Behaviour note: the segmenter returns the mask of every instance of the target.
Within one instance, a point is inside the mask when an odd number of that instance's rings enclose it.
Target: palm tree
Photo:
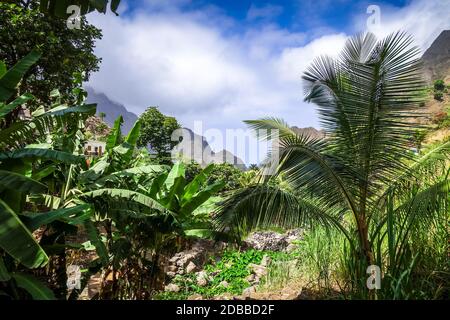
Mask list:
[[[327,226],[334,226],[343,232],[360,264],[360,275],[364,274],[368,265],[386,263],[378,252],[377,241],[388,241],[390,258],[400,254],[398,250],[409,238],[413,224],[448,210],[449,171],[448,166],[449,142],[422,156],[416,156],[408,149],[408,141],[418,127],[414,120],[417,115],[413,112],[423,99],[418,49],[411,46],[412,38],[399,31],[379,41],[370,33],[349,39],[339,57],[335,59],[326,56],[316,59],[303,75],[307,101],[317,104],[322,127],[326,130],[327,139],[315,139],[295,132],[282,120],[270,118],[245,122],[253,129],[269,133],[261,138],[269,138],[271,131],[277,130],[279,135],[279,160],[274,177],[283,180],[281,184],[269,183],[275,179],[262,178],[259,184],[237,191],[222,203],[215,218],[219,231],[230,227],[239,235],[256,227],[272,225],[292,227],[318,221]],[[393,226],[403,231],[401,239],[394,239]],[[342,219],[348,216],[352,219]]]

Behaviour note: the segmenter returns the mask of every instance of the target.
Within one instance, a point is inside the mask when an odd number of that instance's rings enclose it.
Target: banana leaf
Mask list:
[[[47,212],[39,213],[35,214],[37,213],[21,214],[28,217],[28,219],[25,223],[29,230],[33,231],[45,224],[48,224],[56,220],[60,219],[64,217],[70,220],[70,216],[76,215],[80,213],[83,213],[90,210],[90,207],[87,203],[82,205],[74,206],[75,207],[63,208]]]
[[[47,186],[22,174],[4,170],[0,170],[0,186],[12,190],[27,194],[30,193],[41,193],[47,191]]]
[[[27,291],[31,295],[34,300],[56,300],[56,298],[51,290],[47,287],[40,281],[34,277],[30,275],[22,273],[15,273],[11,275],[16,282],[17,286]]]
[[[2,257],[0,255],[0,282],[5,281],[7,281],[11,279],[11,277],[5,265]]]
[[[20,150],[4,153],[0,153],[0,160],[11,159],[32,158],[36,158],[52,160],[61,162],[67,164],[80,164],[86,167],[86,159],[84,156],[76,155],[69,153],[61,151],[49,149],[41,148],[25,148]]]
[[[221,181],[220,181],[208,186],[199,192],[195,195],[189,200],[185,202],[181,208],[180,212],[184,215],[188,215],[190,214],[201,205],[207,201],[207,200],[218,192],[224,187],[225,183]]]
[[[116,146],[120,144],[121,138],[121,126],[123,122],[123,117],[119,116],[115,121],[112,129],[111,132],[107,138],[106,146],[106,150],[110,151]]]
[[[82,198],[95,198],[108,196],[111,197],[116,197],[125,199],[129,201],[133,201],[141,204],[150,208],[162,211],[166,211],[166,209],[156,200],[152,198],[141,193],[124,189],[112,189],[104,188],[106,189],[101,189],[89,192],[84,193],[79,196]]]
[[[48,256],[35,239],[17,215],[4,201],[0,200],[0,247],[15,259],[24,265],[29,268],[37,268],[45,265],[48,261]]]
[[[11,103],[7,104],[0,103],[0,119],[4,117],[19,106],[25,103],[29,100],[33,99],[33,96],[30,94],[25,94],[12,101]]]
[[[40,0],[40,8],[41,12],[49,15],[58,17],[62,18],[66,18],[70,15],[67,11],[68,7],[72,5],[76,5],[79,6],[81,16],[91,12],[95,10],[101,13],[106,13],[107,10],[108,0],[48,0]],[[110,6],[110,10],[118,16],[117,10],[120,4],[120,0],[112,0]]]
[[[37,50],[33,50],[23,58],[10,69],[0,77],[0,101],[6,101],[13,95],[15,91],[17,86],[27,71],[40,59],[41,55]]]
[[[86,220],[84,224],[84,226],[87,232],[90,242],[95,246],[96,250],[97,253],[103,265],[107,265],[109,261],[109,258],[107,250],[105,245],[101,239],[97,229],[94,224],[91,220]]]

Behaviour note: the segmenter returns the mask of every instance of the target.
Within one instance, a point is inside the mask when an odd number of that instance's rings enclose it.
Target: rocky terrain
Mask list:
[[[219,264],[222,258],[221,257],[225,250],[234,250],[246,252],[248,250],[257,250],[263,252],[273,252],[288,253],[297,248],[296,242],[301,240],[303,231],[299,229],[294,229],[283,234],[271,231],[260,231],[251,233],[243,242],[240,247],[230,247],[227,243],[204,240],[198,240],[189,248],[177,253],[169,259],[169,263],[165,271],[168,281],[164,289],[168,293],[177,293],[185,290],[177,279],[184,277],[184,281],[191,282],[196,286],[202,288],[209,286],[214,286],[215,279],[222,270],[211,270],[207,265],[208,263]],[[214,299],[255,299],[263,293],[257,290],[259,283],[268,275],[269,268],[273,262],[269,254],[263,254],[262,258],[259,263],[249,263],[244,266],[249,272],[243,281],[248,284],[240,294],[232,294],[227,292],[211,297]],[[283,288],[276,297],[280,298],[293,299],[298,297],[301,292],[301,287],[294,286],[294,288]],[[207,299],[200,294],[194,293],[187,298],[191,300]],[[228,288],[231,284],[227,281],[220,281],[215,287]],[[233,262],[227,262],[224,268],[231,268]],[[264,293],[267,295],[271,293]]]

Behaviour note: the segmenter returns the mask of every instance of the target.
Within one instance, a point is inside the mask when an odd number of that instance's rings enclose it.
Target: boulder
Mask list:
[[[197,273],[196,282],[197,280],[197,285],[203,287],[207,285],[209,281],[207,273],[205,271],[201,271]]]
[[[196,271],[197,267],[191,260],[188,265],[186,267],[186,273],[191,273],[195,271]]]
[[[243,290],[242,295],[244,298],[248,298],[252,296],[252,294],[256,293],[256,288],[255,286],[251,286]]]
[[[230,293],[226,292],[226,293],[221,294],[217,296],[213,297],[213,300],[235,300],[236,298]]]
[[[208,259],[208,257],[216,255],[228,246],[223,242],[217,242],[210,240],[202,239],[194,242],[191,246],[184,250],[175,254],[168,260],[168,264],[165,270],[166,274],[170,279],[177,275],[181,275],[187,273],[191,273],[202,269],[204,264]]]
[[[283,234],[271,231],[260,231],[251,233],[244,242],[244,247],[252,248],[258,250],[283,251],[285,251],[289,244],[296,240],[301,240],[303,232],[303,229],[294,229],[296,230],[291,230]]]
[[[250,274],[250,275],[246,277],[246,281],[248,281],[250,283],[256,282],[257,278],[255,275],[256,274],[251,273],[253,274]]]
[[[260,278],[266,275],[267,275],[267,267],[264,266],[251,263],[248,266],[253,274],[255,274],[256,277]]]
[[[180,287],[177,285],[172,283],[165,286],[165,291],[168,292],[178,292],[180,291]]]
[[[286,247],[285,251],[289,253],[291,253],[297,249],[298,249],[298,245],[291,243]]]

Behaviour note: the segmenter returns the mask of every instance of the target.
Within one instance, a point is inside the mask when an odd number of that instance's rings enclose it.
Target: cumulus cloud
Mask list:
[[[194,121],[203,121],[203,129],[214,128],[222,130],[229,128],[245,128],[241,120],[272,116],[284,118],[292,125],[319,127],[314,107],[302,102],[301,74],[311,61],[320,54],[338,54],[348,36],[344,33],[328,33],[308,42],[305,33],[291,31],[270,23],[238,30],[236,21],[211,8],[194,11],[183,11],[172,5],[168,10],[163,8],[165,2],[158,0],[147,0],[152,7],[158,6],[159,10],[140,11],[133,14],[116,17],[111,15],[91,15],[88,19],[103,30],[104,37],[97,45],[96,53],[103,58],[100,72],[93,75],[89,83],[95,90],[103,92],[112,99],[124,104],[130,111],[140,115],[148,106],[157,105],[162,112],[176,117],[185,126],[194,128]],[[404,26],[411,29],[420,40],[424,46],[434,39],[436,31],[444,25],[443,8],[438,5],[429,5],[430,1],[415,1],[402,12],[388,11],[382,13],[384,32]],[[266,16],[265,8],[255,8],[249,10],[250,19]],[[180,6],[187,4],[189,0],[177,0]],[[366,17],[360,17],[356,25],[362,25]],[[213,147],[217,152],[221,144],[213,142]],[[414,21],[412,12],[419,10]],[[434,29],[425,29],[425,25]]]
[[[380,25],[372,30],[379,38],[400,30],[406,31],[413,36],[416,44],[424,51],[430,46],[433,41],[442,31],[450,28],[449,10],[450,4],[450,0],[413,0],[407,6],[399,8],[387,5],[380,6]],[[366,30],[366,20],[360,15],[357,15],[354,20],[357,31]]]

